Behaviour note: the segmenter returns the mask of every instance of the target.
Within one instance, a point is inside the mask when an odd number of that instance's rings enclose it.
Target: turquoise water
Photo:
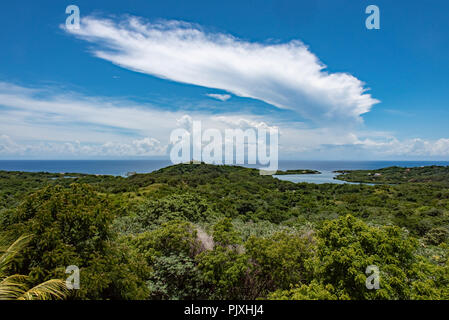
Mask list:
[[[337,174],[331,171],[321,171],[321,174],[317,174],[287,175],[277,175],[273,176],[281,180],[289,181],[297,183],[301,182],[316,183],[316,184],[331,183],[340,184],[349,183],[351,182],[347,182],[339,180],[334,179],[334,177],[338,175]]]

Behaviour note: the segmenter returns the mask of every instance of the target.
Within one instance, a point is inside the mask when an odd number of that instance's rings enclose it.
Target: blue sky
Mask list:
[[[167,153],[170,132],[186,119],[199,119],[211,127],[256,127],[259,123],[280,127],[280,157],[296,159],[449,159],[449,80],[449,36],[449,2],[443,1],[223,1],[91,1],[70,2],[28,1],[4,3],[0,12],[0,39],[3,45],[0,51],[0,159],[50,159],[164,157]],[[73,32],[64,29],[65,9],[68,4],[78,5],[81,12],[81,30]],[[380,8],[380,30],[367,30],[365,9],[371,3]]]

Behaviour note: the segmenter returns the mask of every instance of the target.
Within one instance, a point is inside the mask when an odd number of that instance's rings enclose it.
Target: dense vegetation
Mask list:
[[[385,185],[316,184],[294,183],[259,174],[258,170],[239,167],[198,164],[186,164],[167,167],[149,174],[136,174],[128,178],[74,174],[0,172],[0,237],[11,241],[24,234],[34,235],[27,247],[10,268],[10,272],[29,276],[30,286],[52,279],[66,277],[65,267],[76,264],[80,269],[80,289],[71,291],[70,299],[421,299],[449,299],[449,186],[439,178],[448,168],[434,167],[411,169],[416,183],[388,173],[400,170],[387,168],[382,173]],[[380,272],[380,288],[371,290],[366,287],[366,267],[376,265]],[[344,175],[346,179],[359,179],[356,172]],[[416,176],[424,176],[424,169],[431,181]]]
[[[0,251],[0,300],[38,300],[63,299],[67,297],[69,292],[65,281],[58,279],[47,280],[46,282],[37,284],[33,287],[29,287],[29,276],[13,273],[11,267],[15,259],[27,245],[32,238],[32,235],[25,235],[20,237],[13,242],[6,245],[1,242]]]
[[[436,166],[416,167],[408,168],[393,166],[395,167],[391,167],[375,170],[357,170],[335,171],[344,174],[336,176],[338,179],[350,182],[386,183],[386,184],[409,183],[433,183],[435,182],[444,184],[448,187],[449,183],[449,166]]]

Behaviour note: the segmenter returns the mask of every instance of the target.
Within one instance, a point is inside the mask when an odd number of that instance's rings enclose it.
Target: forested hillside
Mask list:
[[[386,183],[388,184],[409,183],[438,183],[446,185],[444,186],[449,186],[449,167],[441,166],[436,166],[416,167],[408,168],[393,166],[395,167],[391,167],[375,170],[359,170],[337,171],[339,173],[344,173],[337,176],[338,179],[350,182]]]
[[[258,170],[232,166],[217,166],[202,164],[185,164],[172,166],[147,174],[137,174],[128,178],[75,174],[0,172],[0,235],[4,242],[10,242],[25,234],[34,235],[27,247],[7,272],[29,275],[31,285],[57,278],[66,279],[65,268],[70,265],[79,265],[81,278],[79,290],[71,290],[68,299],[392,299],[449,299],[449,188],[445,181],[420,179],[417,184],[404,178],[399,184],[369,185],[294,183],[260,175]],[[376,265],[380,272],[380,288],[371,290],[366,287],[366,267]],[[428,176],[438,177],[442,174],[440,167],[427,167]],[[385,182],[397,182],[386,168],[382,173]],[[346,174],[344,179],[359,181],[360,172]]]

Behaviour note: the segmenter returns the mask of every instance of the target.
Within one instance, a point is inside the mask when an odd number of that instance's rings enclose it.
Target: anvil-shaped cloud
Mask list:
[[[127,17],[120,20],[105,19],[89,16],[82,19],[80,29],[65,29],[71,34],[95,44],[94,55],[125,68],[174,81],[227,91],[237,96],[258,99],[279,108],[294,110],[303,117],[319,123],[345,120],[361,122],[361,115],[369,111],[372,106],[379,101],[373,98],[367,92],[363,82],[348,73],[329,73],[316,56],[301,42],[296,40],[287,43],[273,44],[247,42],[226,34],[205,32],[200,26],[178,21],[167,21],[151,23],[135,17]]]

